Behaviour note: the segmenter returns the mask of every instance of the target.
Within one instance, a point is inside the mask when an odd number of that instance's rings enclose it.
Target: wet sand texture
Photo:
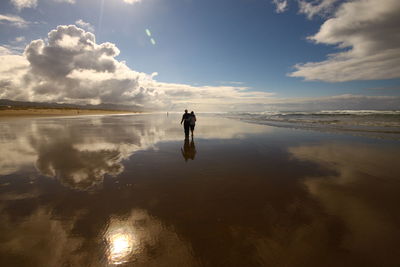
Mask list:
[[[136,113],[131,111],[124,111],[102,110],[96,110],[74,109],[37,109],[31,108],[33,109],[0,109],[0,118],[9,117],[32,117],[55,116],[66,116],[87,115],[113,114],[119,114]]]
[[[91,117],[25,119],[0,122],[0,266],[226,266],[333,266],[399,266],[400,215],[400,168],[398,162],[400,144],[396,141],[371,139],[343,134],[334,134],[270,127],[199,114],[193,139],[185,140],[179,116],[173,114],[168,117],[163,115],[107,116]]]

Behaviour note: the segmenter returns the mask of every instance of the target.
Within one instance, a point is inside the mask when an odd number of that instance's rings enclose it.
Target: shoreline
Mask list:
[[[362,120],[354,121],[336,119],[333,121],[325,121],[320,118],[310,118],[307,120],[291,120],[290,118],[285,120],[280,120],[268,118],[263,118],[259,119],[256,117],[224,116],[227,118],[238,120],[249,123],[274,127],[298,130],[314,131],[315,132],[339,134],[348,134],[366,137],[378,138],[381,139],[400,140],[400,127],[393,119],[385,124],[379,120],[379,124],[373,124],[375,121]]]
[[[69,116],[92,115],[97,115],[118,114],[136,114],[141,112],[130,111],[116,110],[101,110],[93,109],[95,110],[83,109],[68,109],[46,108],[26,108],[22,109],[12,109],[0,110],[0,118],[11,118],[26,117],[30,117],[65,116]]]

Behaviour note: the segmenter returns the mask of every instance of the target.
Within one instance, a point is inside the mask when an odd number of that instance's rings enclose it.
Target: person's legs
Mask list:
[[[189,123],[184,122],[184,131],[186,136],[189,136]]]
[[[194,132],[195,125],[190,125],[190,128],[192,136],[193,136],[193,132]]]

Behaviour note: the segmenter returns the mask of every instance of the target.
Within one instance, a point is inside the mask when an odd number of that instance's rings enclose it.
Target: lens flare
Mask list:
[[[151,37],[151,33],[149,29],[146,29],[145,31],[147,35],[147,36]]]
[[[150,43],[153,45],[157,44],[156,43],[155,39],[152,37],[152,34],[150,30],[149,29],[145,29],[146,36],[147,35],[150,39]]]

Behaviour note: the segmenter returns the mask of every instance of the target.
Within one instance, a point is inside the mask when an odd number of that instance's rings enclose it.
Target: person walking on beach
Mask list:
[[[191,114],[188,113],[188,110],[185,110],[185,112],[182,117],[181,124],[183,123],[184,127],[185,136],[189,136],[190,120]]]
[[[190,119],[189,122],[192,138],[193,136],[193,134],[195,126],[196,121],[196,117],[193,111],[191,111],[190,115]]]

